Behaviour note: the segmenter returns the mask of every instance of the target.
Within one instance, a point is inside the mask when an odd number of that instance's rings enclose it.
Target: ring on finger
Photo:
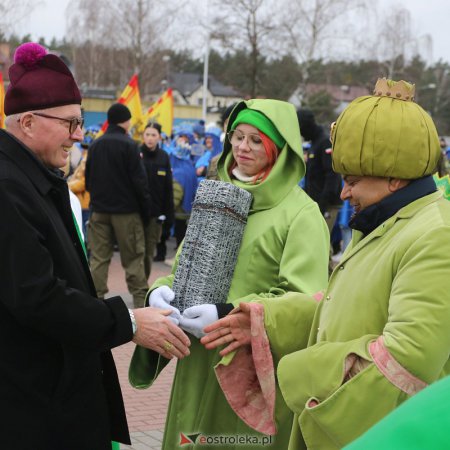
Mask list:
[[[169,351],[174,347],[173,344],[168,341],[164,341],[164,345],[163,345],[165,350],[168,351]]]

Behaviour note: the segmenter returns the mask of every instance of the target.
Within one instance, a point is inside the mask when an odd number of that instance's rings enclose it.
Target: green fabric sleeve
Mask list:
[[[368,351],[368,344],[378,336],[368,335],[349,342],[321,342],[312,346],[283,357],[279,363],[277,372],[280,389],[288,406],[295,414],[296,420],[300,426],[308,448],[317,448],[338,449],[358,436],[383,417],[409,396],[393,385],[381,374],[375,364],[371,363],[354,377],[344,383],[344,368],[346,357],[351,354],[355,354],[369,361],[373,360]],[[311,405],[310,400],[314,400],[317,404]]]
[[[389,311],[388,321],[383,331],[384,342],[386,347],[399,364],[415,376],[427,383],[435,381],[442,373],[442,369],[448,360],[449,356],[450,341],[449,276],[448,264],[443,264],[450,256],[450,227],[444,227],[439,230],[439,237],[435,230],[424,234],[409,247],[403,256],[396,276],[393,281],[389,303]]]
[[[162,357],[159,353],[137,345],[133,353],[128,374],[129,382],[135,389],[145,389],[151,386],[160,373],[169,362],[171,360]]]
[[[264,305],[264,318],[266,331],[270,344],[275,364],[283,356],[306,347],[314,315],[319,303],[309,295],[297,293],[288,293],[282,297],[275,299],[262,299],[258,302]]]
[[[137,389],[144,389],[150,387],[167,364],[168,364],[169,360],[163,357],[158,353],[149,349],[137,345],[133,353],[129,368],[128,375],[129,381],[132,386]],[[172,269],[172,273],[166,277],[162,277],[156,280],[148,291],[146,298],[147,299],[153,290],[164,285],[168,286],[172,288],[176,264],[176,262]]]

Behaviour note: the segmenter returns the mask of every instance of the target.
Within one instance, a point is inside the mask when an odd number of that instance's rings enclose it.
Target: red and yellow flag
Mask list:
[[[148,110],[145,114],[143,118],[143,123],[145,124],[152,120],[159,123],[162,128],[162,132],[170,136],[172,132],[173,118],[173,97],[172,90],[170,87]]]
[[[131,120],[130,134],[135,139],[140,139],[140,135],[143,122],[143,117],[142,108],[138,83],[138,78],[137,74],[134,74],[121,94],[117,102],[126,105],[129,109],[132,115]],[[109,122],[105,121],[100,131],[97,135],[97,137],[101,136],[106,130]]]
[[[5,127],[5,118],[4,107],[5,91],[4,87],[3,76],[1,72],[0,73],[0,129],[4,129]]]

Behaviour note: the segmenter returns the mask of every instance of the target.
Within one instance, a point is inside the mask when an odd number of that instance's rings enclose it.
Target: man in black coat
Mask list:
[[[341,204],[340,194],[342,185],[342,180],[340,175],[335,173],[332,168],[331,141],[330,143],[329,134],[325,132],[323,128],[315,122],[315,118],[311,110],[305,109],[300,109],[297,112],[301,134],[305,141],[309,141],[311,145],[307,150],[306,165],[305,191],[313,200],[317,202],[331,232],[338,212]]]
[[[121,262],[125,272],[128,289],[133,297],[134,307],[143,307],[148,289],[148,283],[144,268],[145,250],[144,228],[155,214],[152,208],[147,179],[137,145],[128,135],[131,119],[131,113],[125,105],[116,102],[108,110],[107,116],[109,125],[104,135],[94,141],[89,149],[85,171],[86,188],[90,193],[90,202],[91,214],[88,226],[88,237],[91,269],[98,296],[102,299],[108,291],[107,281],[109,267],[116,241],[119,247]]]
[[[60,58],[46,53],[45,48],[28,42],[17,49],[14,63],[10,69],[10,85],[5,97],[6,131],[0,130],[0,201],[2,212],[0,224],[0,252],[2,258],[0,276],[0,394],[2,413],[0,423],[1,446],[8,450],[111,450],[111,440],[130,444],[130,440],[121,392],[115,366],[110,349],[131,340],[159,352],[169,358],[188,355],[188,338],[166,316],[171,312],[150,308],[130,310],[119,296],[104,300],[97,300],[82,241],[71,211],[67,185],[58,168],[64,166],[73,143],[82,140],[81,96],[72,75]]]

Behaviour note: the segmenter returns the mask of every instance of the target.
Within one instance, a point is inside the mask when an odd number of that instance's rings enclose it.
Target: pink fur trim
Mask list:
[[[268,339],[264,326],[264,306],[256,303],[249,303],[250,307],[251,331],[251,346],[242,347],[236,353],[229,366],[218,365],[215,370],[220,385],[228,402],[237,415],[250,427],[261,433],[273,435],[277,432],[274,418],[275,404],[275,380],[274,367]]]
[[[375,341],[369,344],[369,350],[374,362],[383,375],[395,386],[407,394],[412,396],[429,385],[413,375],[398,363],[386,348],[382,335]]]
[[[323,299],[324,295],[324,292],[322,291],[320,291],[316,293],[311,296],[318,302],[319,302]]]

